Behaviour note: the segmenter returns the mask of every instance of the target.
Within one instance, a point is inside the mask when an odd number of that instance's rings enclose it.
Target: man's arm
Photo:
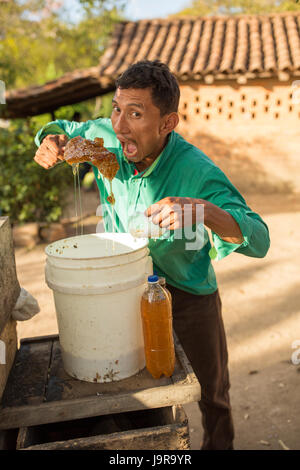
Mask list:
[[[51,168],[64,158],[64,149],[67,142],[70,138],[80,135],[84,137],[86,124],[85,122],[80,123],[64,120],[56,120],[45,125],[39,130],[35,137],[35,144],[39,147],[35,155],[34,160],[40,165],[47,169]]]
[[[152,219],[153,223],[158,224],[162,227],[166,227],[169,230],[176,230],[184,226],[191,225],[198,223],[197,218],[197,205],[202,205],[204,209],[204,224],[228,243],[242,243],[244,239],[238,224],[230,214],[217,206],[216,205],[202,199],[177,197],[167,197],[154,204],[147,209],[146,214],[148,216],[153,215]],[[189,214],[187,217],[187,211]]]
[[[86,122],[79,122],[63,120],[57,120],[48,123],[40,129],[37,133],[35,137],[35,142],[38,147],[40,146],[44,138],[48,135],[66,135],[69,139],[79,135],[85,137],[86,126]]]
[[[195,200],[195,204],[204,204],[204,224],[220,237],[223,240],[229,243],[239,244],[243,243],[244,239],[239,225],[233,217],[233,216],[224,210],[208,201],[204,201],[200,199],[201,200]]]
[[[154,215],[151,221],[171,230],[175,230],[187,224],[200,223],[196,219],[197,212],[196,210],[197,204],[202,204],[204,208],[204,224],[211,229],[214,245],[217,252],[217,259],[221,259],[234,251],[252,257],[264,257],[269,249],[270,243],[268,227],[258,214],[250,209],[241,195],[219,168],[213,167],[205,179],[205,183],[200,191],[203,198],[168,197],[161,200],[149,207],[146,212],[147,216]]]
[[[259,215],[248,207],[245,200],[237,189],[230,181],[220,168],[214,167],[208,173],[205,184],[201,191],[204,199],[214,204],[232,217],[239,226],[243,239],[243,243],[229,242],[219,233],[212,228],[212,235],[215,248],[217,251],[217,259],[221,259],[234,251],[248,256],[262,258],[267,255],[270,245],[269,231],[266,224]]]

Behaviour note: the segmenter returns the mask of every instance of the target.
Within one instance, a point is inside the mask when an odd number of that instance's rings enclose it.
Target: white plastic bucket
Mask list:
[[[145,367],[144,347],[140,308],[140,300],[147,283],[147,276],[153,273],[152,259],[149,255],[148,241],[144,239],[135,239],[128,233],[99,233],[73,237],[57,241],[47,246],[46,250],[47,258],[45,273],[46,282],[53,291],[64,367],[67,373],[78,379],[91,382],[107,382],[120,380],[132,376]]]

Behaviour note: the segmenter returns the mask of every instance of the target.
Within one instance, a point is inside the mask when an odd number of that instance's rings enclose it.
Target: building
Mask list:
[[[7,96],[7,112],[12,116],[22,116],[54,111],[60,106],[77,102],[114,90],[114,79],[131,64],[139,60],[147,59],[151,60],[158,59],[168,64],[177,77],[181,88],[180,114],[181,122],[178,131],[202,149],[222,167],[241,190],[271,192],[275,189],[284,192],[300,189],[299,129],[300,125],[300,13],[288,12],[282,14],[248,15],[224,17],[186,18],[145,20],[137,22],[123,22],[118,24],[110,43],[99,65],[87,70],[73,72],[43,86],[9,92]]]

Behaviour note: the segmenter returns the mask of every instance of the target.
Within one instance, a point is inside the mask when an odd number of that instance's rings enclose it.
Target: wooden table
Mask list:
[[[176,336],[174,337],[176,358],[174,374],[170,378],[164,377],[155,380],[146,369],[131,377],[123,380],[104,383],[93,383],[81,381],[71,377],[64,371],[61,354],[58,335],[53,335],[22,340],[6,385],[0,409],[0,426],[1,430],[65,421],[124,412],[171,406],[200,400],[200,385]]]
[[[176,363],[174,373],[171,378],[163,377],[157,380],[153,379],[146,369],[127,379],[106,383],[90,383],[77,380],[68,375],[63,368],[58,335],[23,339],[17,351],[16,321],[12,320],[11,313],[19,295],[20,289],[16,273],[12,235],[8,217],[0,218],[0,290],[3,295],[0,298],[0,341],[6,352],[5,364],[0,364],[0,449],[173,449],[189,449],[188,421],[181,404],[200,400],[200,385],[177,339],[175,338]]]

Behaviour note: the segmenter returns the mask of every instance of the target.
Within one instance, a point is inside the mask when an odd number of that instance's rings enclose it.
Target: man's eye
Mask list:
[[[113,106],[112,110],[113,108],[113,111],[115,111],[119,112],[120,110],[117,106]]]
[[[136,111],[133,111],[132,114],[134,117],[140,117],[141,115],[142,114]]]

